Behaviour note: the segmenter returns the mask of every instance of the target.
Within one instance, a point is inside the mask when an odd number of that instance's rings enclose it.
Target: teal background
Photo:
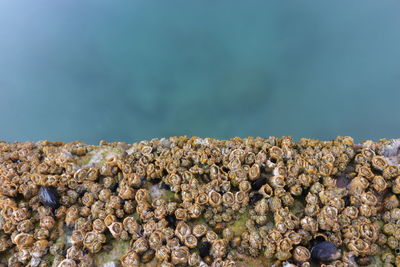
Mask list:
[[[178,135],[224,138],[253,136],[290,135],[296,138],[305,137],[331,139],[338,135],[351,135],[358,140],[400,137],[400,1],[371,0],[355,1],[298,1],[166,0],[120,1],[98,0],[40,1],[0,0],[0,140],[13,141],[34,141],[45,139],[66,141],[79,140],[95,144],[100,140],[132,142],[150,138]]]

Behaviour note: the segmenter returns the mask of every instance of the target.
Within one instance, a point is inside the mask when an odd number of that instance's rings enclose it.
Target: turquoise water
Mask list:
[[[400,30],[399,1],[250,1],[205,0],[201,1],[146,0],[142,1],[38,1],[0,0],[0,139],[11,141],[34,141],[44,139],[68,141],[79,140],[95,144],[100,140],[119,140],[129,142],[172,135],[207,136],[219,138],[280,135],[329,139],[339,135],[352,135],[356,140],[400,137]]]

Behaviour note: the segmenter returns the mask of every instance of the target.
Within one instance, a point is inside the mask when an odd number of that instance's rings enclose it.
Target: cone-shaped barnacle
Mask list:
[[[32,220],[27,220],[29,219],[25,220],[24,220],[18,223],[17,227],[17,231],[20,232],[28,233],[29,232],[34,229],[34,226]]]
[[[286,166],[282,163],[278,164],[277,163],[274,169],[273,168],[272,174],[275,176],[287,176],[287,170]]]
[[[152,232],[149,238],[149,244],[150,248],[154,249],[155,250],[159,249],[162,245],[164,240],[165,240],[165,235],[160,231],[155,231],[153,232]]]
[[[23,233],[18,233],[12,240],[13,243],[19,248],[26,248],[31,246],[34,242],[35,241],[33,236],[31,234]]]
[[[300,222],[303,229],[310,232],[314,233],[318,231],[318,224],[317,222],[314,218],[306,216],[302,218]]]
[[[135,189],[127,185],[123,186],[120,186],[118,196],[122,199],[127,200],[136,198],[135,197],[135,193],[136,193]]]
[[[320,209],[318,205],[316,204],[307,204],[304,210],[306,215],[310,216],[311,217],[315,216],[319,213]]]
[[[144,189],[142,188],[138,190],[135,195],[135,199],[138,203],[143,202],[148,202],[150,198],[150,195],[147,189]]]
[[[372,166],[376,169],[382,171],[386,168],[388,164],[387,163],[386,159],[384,157],[375,155],[372,159]]]
[[[397,177],[393,183],[392,189],[393,193],[398,194],[400,194],[400,176],[398,177]]]
[[[396,165],[388,165],[384,170],[382,176],[388,179],[389,179],[393,178],[399,175],[400,171],[399,167]]]
[[[145,251],[149,249],[149,247],[147,239],[143,237],[140,237],[140,238],[133,242],[132,246],[131,246],[133,251],[138,254],[144,253]]]
[[[189,258],[188,261],[189,266],[200,266],[201,260],[201,258],[199,254],[195,252],[191,253]]]
[[[207,227],[203,224],[199,224],[194,226],[192,231],[194,235],[198,238],[199,238],[206,234],[207,232]]]
[[[361,195],[368,186],[369,184],[368,180],[363,177],[358,176],[353,179],[352,180],[348,186],[349,188],[349,193],[356,196]]]
[[[221,205],[222,199],[221,194],[213,190],[208,194],[208,196],[209,204],[214,207],[219,207],[217,206]]]
[[[239,185],[239,190],[245,192],[247,192],[251,190],[252,188],[252,187],[249,181],[245,180],[244,180],[240,182]]]
[[[391,210],[400,206],[400,202],[397,196],[393,194],[394,195],[389,196],[384,199],[383,204],[384,208],[388,210]]]
[[[268,199],[269,209],[273,212],[275,212],[282,207],[282,202],[280,198],[278,197],[272,197]]]
[[[65,259],[63,260],[59,263],[57,267],[74,267],[78,266],[74,260],[70,259]]]
[[[378,175],[374,177],[372,183],[372,187],[379,193],[384,191],[388,186],[388,185],[385,179],[381,176],[378,176]]]
[[[60,198],[58,193],[55,187],[53,186],[41,186],[39,192],[39,198],[43,205],[51,207],[53,209],[54,209],[58,208],[60,204],[59,200]]]
[[[358,172],[359,176],[363,177],[369,180],[371,180],[374,176],[374,174],[370,168],[370,167],[363,165],[357,165],[356,168],[356,172]]]
[[[26,208],[17,208],[19,209],[15,209],[12,213],[11,219],[15,222],[19,222],[28,219],[30,217],[30,213],[28,209]],[[53,217],[52,219],[54,220]]]
[[[311,250],[311,255],[312,259],[320,261],[327,262],[339,259],[341,256],[341,251],[332,243],[328,241],[322,241],[313,246]]]
[[[175,234],[182,242],[184,241],[185,237],[191,234],[191,227],[184,222],[182,221],[181,221],[176,225]]]
[[[40,219],[40,225],[42,228],[49,229],[49,230],[53,228],[55,224],[55,221],[53,217],[49,216],[46,216]]]
[[[224,239],[218,239],[214,241],[213,241],[211,245],[211,247],[210,254],[215,258],[224,258],[227,252],[227,247],[226,243]]]
[[[177,208],[179,209],[176,209],[174,213],[177,220],[186,221],[186,220],[188,217],[188,213],[186,209],[182,208]]]
[[[289,240],[292,245],[299,245],[303,238],[303,235],[300,233],[293,230],[291,230],[287,232],[286,231],[285,235]]]
[[[196,198],[195,202],[200,205],[206,205],[204,204],[208,203],[208,195],[204,192],[200,191],[197,197]]]
[[[300,196],[302,194],[303,190],[302,186],[299,184],[294,184],[296,185],[292,185],[289,189],[290,193],[294,196]]]
[[[187,235],[184,239],[184,243],[187,247],[191,248],[195,248],[197,245],[197,238],[192,234]]]
[[[265,197],[268,198],[272,197],[274,195],[274,191],[269,184],[266,184],[262,185],[260,189],[257,191]]]
[[[306,262],[311,258],[311,254],[309,250],[306,247],[302,246],[297,246],[294,250],[292,255],[294,260],[300,263],[305,262]]]
[[[370,192],[365,192],[361,194],[361,201],[365,204],[370,206],[374,206],[378,203],[378,199],[377,198],[373,193],[369,191]]]
[[[361,238],[364,238],[369,241],[376,241],[378,238],[378,230],[376,225],[372,223],[368,223],[370,224],[362,224],[360,228]]]
[[[270,185],[274,188],[282,188],[286,185],[284,176],[273,176],[271,177],[270,177],[268,182],[269,182]]]
[[[206,236],[206,240],[211,243],[218,239],[218,235],[213,231],[209,230],[211,231],[207,231]]]
[[[342,213],[351,219],[353,219],[353,220],[357,218],[359,213],[359,211],[356,207],[352,206],[349,206],[345,208]]]
[[[261,173],[260,168],[261,167],[257,164],[253,164],[250,169],[249,168],[248,175],[250,180],[253,181],[259,178]]]
[[[66,256],[68,259],[79,260],[82,256],[83,258],[83,250],[76,246],[71,246],[71,247],[67,249]]]
[[[217,165],[213,164],[215,165],[210,166],[210,171],[209,169],[210,174],[210,178],[213,179],[217,179],[219,177],[220,173],[220,169]]]
[[[171,251],[169,247],[165,246],[161,246],[160,248],[156,250],[156,255],[155,255],[158,260],[163,261],[168,261],[170,257],[170,253]]]
[[[233,205],[235,202],[235,197],[233,193],[231,192],[227,192],[222,195],[222,201],[225,206],[229,207],[233,206]]]
[[[201,215],[202,211],[202,207],[200,205],[196,204],[191,204],[193,205],[190,205],[188,209],[188,213],[190,217],[190,218],[194,219],[192,218],[199,218]]]
[[[176,248],[180,246],[180,242],[178,238],[176,237],[168,239],[167,238],[166,246],[171,249],[171,250]]]
[[[270,259],[274,257],[276,250],[276,246],[274,242],[267,242],[265,245],[264,256],[268,259]]]
[[[120,222],[115,222],[111,223],[108,227],[108,228],[110,232],[114,238],[118,238],[120,237],[122,232],[123,232],[123,224]]]
[[[72,233],[71,238],[71,242],[74,246],[75,245],[79,246],[83,244],[83,241],[85,237],[85,233],[81,230],[74,230]]]
[[[129,251],[128,253],[123,256],[120,260],[121,263],[123,267],[139,267],[140,265],[140,261],[139,257],[136,252],[132,251]]]
[[[391,213],[391,218],[392,220],[397,222],[398,221],[400,220],[400,208],[396,208],[392,209],[390,213]],[[400,231],[400,226],[399,229]]]
[[[153,260],[153,259],[155,255],[155,251],[151,249],[147,250],[141,257],[141,262],[146,264],[147,263],[148,263]]]
[[[298,179],[301,184],[302,185],[306,187],[312,186],[311,185],[313,181],[312,182],[312,178],[309,174],[303,173],[299,175]]]
[[[189,256],[189,250],[187,247],[183,246],[179,247],[178,247],[172,250],[171,255],[171,260],[173,264],[178,265],[182,264],[183,265],[187,263]]]
[[[249,242],[250,248],[256,250],[260,250],[262,247],[263,243],[263,239],[259,233],[258,231],[251,231],[249,237]],[[225,240],[224,240],[225,242],[227,241]],[[214,243],[213,244],[214,246]]]
[[[347,245],[348,249],[358,254],[365,255],[370,252],[370,245],[365,240],[361,239],[354,239],[347,243]]]
[[[276,146],[274,146],[269,149],[270,162],[275,163],[281,160],[283,160],[282,159],[284,155],[283,151],[280,147]]]
[[[259,215],[265,215],[267,212],[269,208],[267,199],[263,198],[265,199],[262,199],[256,203],[255,208],[255,212]]]
[[[167,212],[166,205],[162,205],[155,208],[154,213],[155,218],[159,219],[160,220],[166,216],[167,214]]]
[[[35,242],[33,247],[30,253],[32,257],[36,257],[39,258],[43,256],[48,252],[49,244],[50,244],[49,241],[45,240],[39,240]]]

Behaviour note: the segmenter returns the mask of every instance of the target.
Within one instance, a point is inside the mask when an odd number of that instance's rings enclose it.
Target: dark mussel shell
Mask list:
[[[58,208],[60,204],[59,201],[59,195],[55,187],[51,186],[42,186],[39,191],[39,198],[43,205],[51,207],[53,209],[54,209]]]
[[[336,245],[330,242],[326,241],[322,241],[313,246],[311,250],[311,257],[315,260],[326,262],[330,261],[335,260],[339,257],[340,257],[340,251],[336,246]]]
[[[205,241],[204,242],[200,242],[198,246],[199,252],[200,257],[203,258],[209,255],[209,253],[211,248],[211,244],[209,242]]]

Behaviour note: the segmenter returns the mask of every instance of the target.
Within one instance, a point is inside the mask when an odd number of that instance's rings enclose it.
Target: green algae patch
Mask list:
[[[114,240],[110,242],[112,249],[107,251],[103,250],[100,253],[94,254],[94,259],[96,267],[97,266],[103,266],[108,263],[119,262],[119,259],[123,257],[128,251],[129,247],[129,241],[118,240]]]
[[[250,217],[250,215],[248,211],[247,211],[244,213],[240,214],[238,220],[237,220],[229,227],[236,236],[240,236],[245,230],[246,232],[246,223],[247,221]]]
[[[176,200],[176,194],[174,192],[167,190],[163,190],[166,191],[162,194],[162,198],[167,201],[167,202]]]
[[[121,146],[117,146],[115,147],[104,147],[95,149],[89,152],[85,155],[81,157],[78,158],[76,162],[78,166],[85,167],[100,167],[108,160],[115,156],[118,156],[124,153],[125,151]]]

